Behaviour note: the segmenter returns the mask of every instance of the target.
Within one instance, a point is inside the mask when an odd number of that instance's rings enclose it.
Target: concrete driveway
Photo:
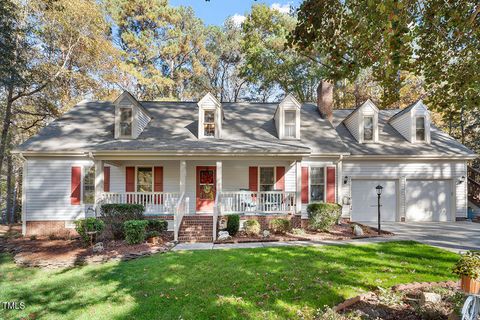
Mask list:
[[[409,222],[386,222],[382,223],[382,229],[388,231],[392,232],[396,235],[393,239],[404,240],[412,240],[456,252],[475,249],[480,251],[480,223],[476,223],[465,221],[459,222],[442,222],[444,223],[434,222],[417,223]],[[368,225],[376,227],[376,223],[369,222]]]

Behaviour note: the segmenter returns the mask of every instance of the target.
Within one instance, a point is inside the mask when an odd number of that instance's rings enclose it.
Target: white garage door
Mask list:
[[[381,221],[396,221],[397,211],[397,182],[394,180],[352,180],[352,221],[378,221],[377,195],[375,187],[380,184],[383,188],[381,198]]]
[[[451,180],[407,180],[406,193],[407,204],[406,213],[406,221],[451,221]]]

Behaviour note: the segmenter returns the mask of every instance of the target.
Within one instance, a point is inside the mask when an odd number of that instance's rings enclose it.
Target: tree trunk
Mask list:
[[[11,224],[15,221],[13,221],[11,212],[12,208],[13,193],[12,182],[12,159],[11,154],[8,154],[7,157],[7,181],[6,179],[7,187],[6,207],[7,223]]]
[[[5,155],[6,146],[10,128],[12,112],[12,108],[13,100],[12,102],[13,92],[13,84],[9,84],[8,88],[7,99],[6,103],[5,114],[3,122],[3,126],[0,138],[0,173],[1,171],[3,166],[3,162]]]
[[[460,117],[461,135],[461,140],[462,144],[465,144],[465,124],[464,105],[462,104]]]

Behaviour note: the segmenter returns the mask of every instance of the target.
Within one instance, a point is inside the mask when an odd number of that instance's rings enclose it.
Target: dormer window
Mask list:
[[[296,111],[294,110],[287,110],[289,111],[285,111],[285,123],[284,134],[285,138],[296,138]]]
[[[204,136],[207,137],[215,137],[215,110],[205,110],[204,113]]]
[[[132,135],[133,111],[132,108],[128,107],[122,107],[119,109],[120,115],[120,136],[125,137],[131,137]]]
[[[425,136],[426,138],[425,131],[425,117],[416,117],[415,126],[416,124],[415,131],[416,137],[416,141],[425,141]]]
[[[367,142],[372,142],[374,139],[374,117],[372,116],[365,116],[364,119],[363,136],[363,140]]]

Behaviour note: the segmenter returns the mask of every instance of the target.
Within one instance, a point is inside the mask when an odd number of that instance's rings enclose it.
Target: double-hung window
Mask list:
[[[284,136],[287,138],[296,138],[296,111],[292,110],[288,110],[284,112],[285,117]]]
[[[132,108],[128,107],[123,107],[119,109],[120,115],[120,136],[128,137],[132,136],[132,131],[133,115]]]
[[[374,117],[372,116],[366,116],[362,119],[364,120],[363,129],[363,140],[366,141],[373,141],[374,139]]]
[[[325,202],[325,167],[310,167],[310,202]]]
[[[274,173],[274,167],[260,167],[260,177],[259,190],[262,191],[273,191],[274,189],[275,180]]]
[[[95,168],[96,167],[92,166],[88,168],[84,168],[85,171],[83,179],[83,203],[86,204],[94,204],[95,200]]]
[[[209,137],[214,137],[215,135],[215,110],[205,110],[204,113],[204,136]]]
[[[416,117],[416,129],[415,127],[416,133],[416,141],[425,141],[425,118],[423,117]]]
[[[153,190],[153,176],[152,167],[139,167],[137,170],[137,192],[152,192]]]

